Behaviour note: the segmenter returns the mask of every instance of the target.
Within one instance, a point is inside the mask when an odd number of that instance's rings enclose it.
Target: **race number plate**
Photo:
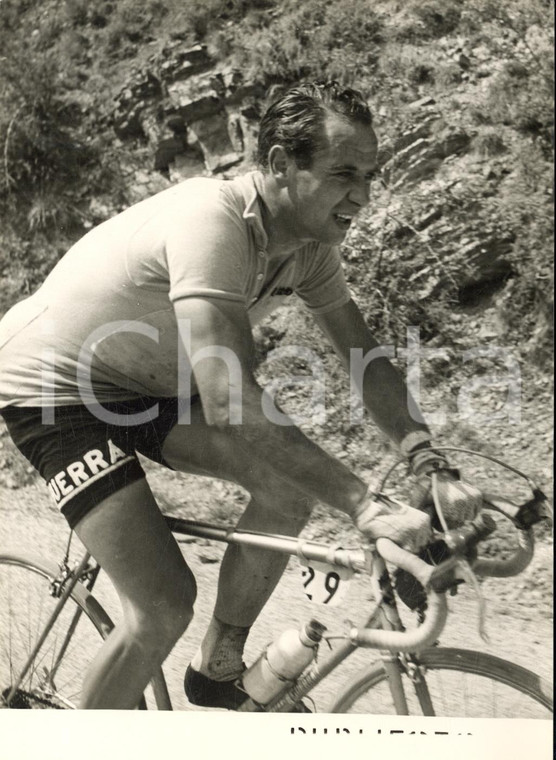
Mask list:
[[[325,563],[313,562],[306,563],[302,561],[302,580],[304,593],[311,602],[331,606],[337,606],[344,600],[349,589],[349,581],[355,572],[348,568],[342,568]]]

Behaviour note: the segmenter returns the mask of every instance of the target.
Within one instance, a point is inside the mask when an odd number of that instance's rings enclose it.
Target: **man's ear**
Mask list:
[[[293,159],[289,156],[281,145],[277,144],[270,149],[268,157],[268,161],[269,171],[277,182],[282,183],[287,182],[288,171]]]

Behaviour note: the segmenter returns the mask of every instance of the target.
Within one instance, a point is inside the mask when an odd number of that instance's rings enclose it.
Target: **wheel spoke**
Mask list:
[[[75,708],[78,703],[83,674],[102,641],[96,625],[85,609],[81,615],[61,661],[57,666],[60,649],[66,640],[68,630],[78,607],[73,596],[66,603],[14,696],[13,706],[23,708]],[[58,601],[50,593],[50,579],[44,572],[28,563],[9,561],[0,557],[0,692],[5,699],[22,670]],[[52,669],[57,665],[56,674],[51,678]]]
[[[424,675],[436,715],[440,717],[502,718],[537,718],[552,719],[552,699],[546,697],[552,691],[530,671],[487,654],[461,650],[433,649],[420,656],[424,671]],[[331,712],[354,712],[368,714],[394,714],[394,707],[385,673],[380,665],[376,665],[345,690],[332,708]],[[423,709],[415,685],[409,675],[403,675],[404,685],[410,715],[423,715]]]

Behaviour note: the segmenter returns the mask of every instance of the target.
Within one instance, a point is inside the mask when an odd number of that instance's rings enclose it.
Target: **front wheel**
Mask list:
[[[58,601],[51,593],[52,585],[58,574],[56,566],[42,560],[20,554],[1,552],[0,557],[0,707],[14,709],[46,709],[51,708],[72,709],[78,706],[83,676],[100,645],[113,626],[110,619],[82,584],[77,583],[41,647],[17,688],[13,689],[23,670]]]
[[[439,717],[501,718],[532,718],[551,719],[553,710],[552,689],[543,679],[526,669],[489,654],[452,648],[439,648],[425,651],[415,658],[416,668],[401,666],[404,671],[402,678],[410,716],[435,715]],[[396,714],[385,669],[378,661],[341,693],[330,709],[331,713]],[[423,700],[423,688],[431,700]]]

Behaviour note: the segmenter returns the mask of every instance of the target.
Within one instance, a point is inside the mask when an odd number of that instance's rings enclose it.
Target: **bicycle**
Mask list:
[[[446,593],[454,593],[461,582],[479,576],[510,577],[521,572],[531,561],[534,550],[533,525],[548,516],[545,495],[525,474],[491,457],[455,447],[442,447],[446,451],[461,451],[490,459],[525,478],[533,496],[519,506],[499,497],[484,494],[485,507],[503,515],[515,526],[519,543],[507,559],[489,559],[478,556],[478,548],[497,527],[485,512],[459,529],[447,530],[432,478],[437,513],[445,529],[421,557],[406,551],[384,538],[367,548],[345,549],[290,537],[234,529],[165,515],[173,534],[260,547],[299,557],[305,563],[323,563],[330,568],[328,578],[337,578],[341,572],[367,573],[377,600],[363,627],[348,626],[348,630],[324,636],[332,650],[325,657],[320,656],[295,682],[284,684],[284,690],[265,707],[247,699],[241,711],[292,712],[312,690],[359,648],[379,649],[379,657],[341,690],[327,712],[335,713],[352,712],[453,717],[485,717],[485,698],[499,711],[498,717],[551,718],[553,706],[551,685],[528,669],[482,651],[439,647],[438,640],[447,620]],[[69,549],[59,567],[23,553],[0,551],[0,629],[5,637],[0,652],[0,706],[15,709],[75,708],[79,694],[76,682],[80,681],[96,642],[110,633],[114,623],[92,593],[101,568],[86,552],[73,568],[68,565]],[[151,684],[157,709],[172,710],[172,703],[162,669],[155,674]],[[403,624],[396,597],[407,596],[408,587],[416,599],[405,601],[416,613],[418,626],[410,629]],[[383,490],[398,461],[386,474],[374,498],[393,501]],[[331,594],[337,585],[336,579],[328,586]],[[147,708],[145,698],[139,708]]]

